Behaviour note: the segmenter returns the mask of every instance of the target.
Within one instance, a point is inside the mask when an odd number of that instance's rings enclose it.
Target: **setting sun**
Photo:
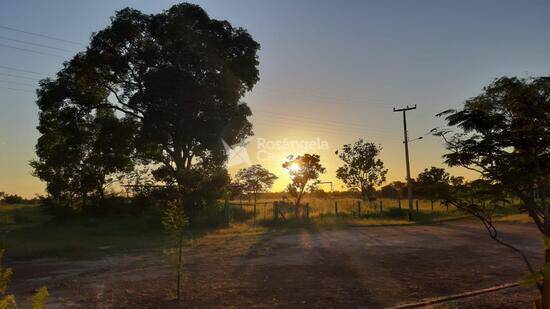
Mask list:
[[[288,169],[290,171],[298,171],[302,168],[296,163],[294,163],[290,165]]]

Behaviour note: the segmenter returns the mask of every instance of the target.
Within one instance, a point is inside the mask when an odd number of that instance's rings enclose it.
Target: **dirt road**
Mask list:
[[[516,254],[492,241],[476,221],[456,221],[437,225],[417,226],[352,228],[333,230],[301,230],[294,233],[260,233],[218,234],[206,236],[185,254],[187,276],[184,291],[185,307],[334,307],[341,308],[358,307],[379,308],[423,299],[490,287],[524,278],[526,273],[524,264]],[[171,298],[174,281],[168,261],[160,252],[152,251],[110,256],[90,261],[37,260],[11,263],[16,274],[11,288],[21,300],[29,295],[34,287],[46,284],[51,292],[50,305],[54,308],[146,308],[171,307],[165,300]],[[446,307],[529,307],[530,297],[535,295],[533,289],[520,288],[475,297],[449,303]],[[525,250],[538,266],[541,262],[542,241],[532,225],[503,223],[498,226],[502,238]]]

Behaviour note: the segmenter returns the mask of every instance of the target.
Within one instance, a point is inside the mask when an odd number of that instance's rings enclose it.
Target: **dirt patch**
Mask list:
[[[185,253],[187,275],[182,306],[197,307],[353,307],[364,306],[376,308],[490,287],[524,278],[526,271],[521,259],[509,250],[493,242],[477,222],[467,220],[424,226],[353,228],[334,230],[300,230],[295,233],[280,234],[271,232],[207,236]],[[15,273],[12,289],[21,300],[28,297],[36,286],[47,285],[51,294],[51,308],[115,308],[156,308],[168,305],[168,300],[173,298],[174,278],[169,264],[160,251],[110,256],[90,261],[37,260],[12,263]],[[487,295],[481,295],[437,306],[442,307],[529,307],[535,293],[530,288],[516,288]],[[499,223],[498,227],[502,237],[523,249],[538,264],[542,263],[542,243],[535,228],[526,224]]]

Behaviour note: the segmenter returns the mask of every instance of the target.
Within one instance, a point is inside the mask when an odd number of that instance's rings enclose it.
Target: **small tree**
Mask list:
[[[12,268],[4,268],[2,265],[2,261],[4,254],[5,250],[0,249],[0,309],[15,309],[18,307],[16,301],[15,296],[7,293],[7,288],[13,274]],[[44,309],[46,300],[49,295],[47,288],[44,286],[39,288],[33,296],[31,309]]]
[[[6,294],[6,292],[9,282],[11,279],[13,272],[11,268],[3,268],[1,264],[2,259],[4,254],[4,250],[0,250],[0,308],[15,308],[17,307],[14,296],[10,294]]]
[[[239,170],[236,175],[236,183],[241,187],[243,191],[249,194],[252,194],[254,198],[254,204],[256,205],[258,193],[266,192],[271,188],[274,182],[278,177],[260,165],[256,164],[249,167]]]
[[[433,167],[433,166],[429,169],[425,169],[418,175],[417,180],[417,187],[422,195],[429,199],[431,203],[431,208],[433,212],[434,209],[434,201],[444,198],[446,190],[448,190],[450,176],[443,168]]]
[[[181,286],[183,271],[183,249],[185,242],[184,234],[189,222],[187,217],[180,206],[178,208],[178,203],[172,202],[167,205],[162,221],[163,226],[169,234],[171,239],[175,244],[177,249],[176,250],[172,249],[167,250],[166,252],[175,262],[177,276],[176,293],[176,297],[178,301],[181,299]]]
[[[479,173],[481,177],[492,185],[498,185],[505,191],[512,193],[520,198],[525,209],[547,242],[550,237],[550,108],[550,77],[523,79],[502,77],[485,87],[483,93],[466,101],[462,110],[448,110],[438,115],[445,117],[447,128],[434,129],[435,134],[443,138],[448,152],[444,156],[445,162],[451,166],[461,166]],[[472,214],[481,220],[493,239],[521,254],[533,276],[541,294],[543,308],[550,309],[550,246],[545,246],[545,268],[541,271],[535,271],[523,253],[509,244],[505,244],[498,237],[492,222],[491,212],[486,211],[493,209],[494,205],[482,206],[479,202],[455,193],[450,195],[447,202],[468,213]]]
[[[401,199],[403,196],[406,189],[406,185],[404,182],[398,181],[394,181],[389,184],[382,187],[380,192],[383,197],[394,199]]]
[[[336,151],[336,153],[345,164],[337,169],[337,177],[345,183],[348,188],[356,187],[361,191],[363,200],[369,200],[374,190],[374,186],[380,186],[386,179],[387,169],[384,168],[384,164],[378,157],[382,149],[380,146],[373,143],[363,141],[363,139],[360,139],[353,144],[348,144],[344,145],[341,151]]]
[[[9,194],[4,194],[3,197],[3,202],[6,204],[20,204],[24,202],[25,200],[24,198],[16,194],[11,195]]]
[[[295,194],[295,206],[296,216],[298,216],[298,208],[302,199],[308,184],[317,180],[321,174],[325,173],[326,169],[320,164],[320,156],[315,154],[306,154],[297,156],[289,156],[286,161],[282,165],[288,172],[292,181],[288,188],[291,195]]]

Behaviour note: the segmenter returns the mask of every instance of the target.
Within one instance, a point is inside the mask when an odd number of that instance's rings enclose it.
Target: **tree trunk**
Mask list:
[[[368,193],[366,189],[362,188],[361,189],[362,200],[364,201],[367,201],[368,199]]]
[[[256,225],[256,219],[257,203],[257,194],[258,193],[254,192],[254,197],[253,214],[253,224]]]
[[[542,307],[544,309],[550,309],[550,278],[548,277],[544,277],[543,280],[542,293],[541,297]],[[545,265],[549,265],[547,264],[550,263],[550,249],[546,249],[545,252]]]
[[[178,248],[179,252],[178,253],[178,259],[177,268],[178,266],[177,273],[177,288],[176,295],[178,302],[181,298],[181,282],[182,262],[182,256],[183,238],[183,234],[179,236],[178,243],[179,241]]]

